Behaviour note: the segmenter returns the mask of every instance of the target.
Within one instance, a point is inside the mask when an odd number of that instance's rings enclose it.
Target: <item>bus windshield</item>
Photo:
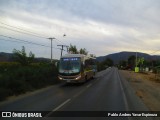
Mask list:
[[[61,58],[59,66],[59,73],[76,73],[80,72],[81,65],[81,61],[80,58],[74,58],[76,57],[72,58]]]

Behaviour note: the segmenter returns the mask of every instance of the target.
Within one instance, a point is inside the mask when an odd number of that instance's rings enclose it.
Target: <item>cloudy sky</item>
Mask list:
[[[160,0],[0,0],[0,52],[6,52],[11,53],[14,48],[15,48],[20,50],[22,46],[25,46],[27,52],[31,51],[35,53],[36,57],[50,57],[50,40],[45,38],[54,37],[57,39],[53,41],[53,57],[59,59],[60,55],[60,51],[57,45],[61,44],[70,45],[68,44],[76,45],[78,49],[82,48],[86,48],[91,54],[96,54],[96,56],[101,56],[122,51],[134,51],[143,52],[151,54],[155,51],[160,49]],[[32,44],[28,44],[21,42],[12,38],[15,38],[19,40],[23,40],[38,44],[38,45]],[[159,50],[158,52],[153,53],[156,54],[160,54]],[[64,33],[67,36],[63,37]],[[39,45],[45,45],[44,47]],[[63,52],[66,54],[66,51]]]

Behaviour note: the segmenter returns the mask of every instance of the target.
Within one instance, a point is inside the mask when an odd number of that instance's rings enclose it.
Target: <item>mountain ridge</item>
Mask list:
[[[135,52],[121,51],[123,52],[114,53],[103,56],[100,56],[95,59],[100,62],[101,62],[105,60],[107,58],[109,58],[113,60],[114,61],[114,65],[115,64],[119,63],[120,60],[127,60],[129,56],[133,56],[132,55],[136,56],[136,52]],[[160,60],[160,56],[156,55],[150,55],[146,53],[138,52],[137,53],[137,57],[144,57],[145,60]]]
[[[13,55],[13,53],[10,53],[0,52],[0,62],[14,62]],[[37,57],[37,59],[36,57],[34,61],[37,62],[48,62],[51,60],[49,58]]]
[[[96,59],[98,62],[102,62],[103,61],[107,58],[109,58],[113,60],[114,62],[114,64],[118,64],[120,60],[127,60],[129,56],[134,55],[136,56],[136,52],[121,51],[123,52],[114,53],[103,56],[96,57]],[[0,52],[0,62],[12,62],[14,61],[13,57],[13,53],[10,53]],[[160,60],[160,56],[156,55],[150,55],[146,53],[137,52],[137,57],[144,57],[145,60]],[[47,62],[51,60],[48,58],[38,57],[40,58],[35,58],[36,63],[37,62],[42,61],[47,61]]]

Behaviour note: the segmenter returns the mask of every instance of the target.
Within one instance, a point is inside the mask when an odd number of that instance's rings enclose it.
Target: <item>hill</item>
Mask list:
[[[13,53],[8,53],[0,52],[0,62],[13,62],[14,61],[13,57]],[[50,62],[50,59],[46,58],[35,58],[35,60],[33,61],[38,62]]]
[[[119,63],[120,60],[127,60],[129,56],[135,55],[136,57],[136,52],[128,52],[124,51],[124,52],[115,53],[104,56],[97,57],[96,60],[100,62],[104,61],[106,58],[109,58],[113,60],[114,61],[114,65],[115,64]],[[146,54],[146,53],[137,52],[137,57],[144,57],[145,60],[160,60],[160,56]]]
[[[119,63],[120,60],[127,60],[129,56],[134,55],[136,56],[136,52],[129,52],[125,51],[123,52],[115,53],[103,56],[97,57],[96,60],[100,62],[104,61],[106,58],[109,58],[113,60],[114,61],[114,65],[115,64]],[[8,53],[0,52],[0,62],[10,62],[14,61],[13,57],[13,53]],[[160,56],[152,55],[151,55],[144,53],[137,52],[137,56],[140,57],[144,57],[145,60],[160,60]],[[45,58],[35,58],[35,62],[49,62],[50,60],[51,59]]]
[[[13,61],[13,54],[12,53],[8,53],[0,52],[0,62],[9,62]]]

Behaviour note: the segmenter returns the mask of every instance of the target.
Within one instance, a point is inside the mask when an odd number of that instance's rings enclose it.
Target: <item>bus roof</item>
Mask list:
[[[64,58],[77,57],[85,57],[85,55],[81,54],[67,54],[63,56],[60,58]]]
[[[83,60],[92,59],[97,59],[95,57],[87,56],[83,54],[67,54],[65,55],[64,55],[60,58],[67,58],[78,57],[82,58],[82,62]]]

